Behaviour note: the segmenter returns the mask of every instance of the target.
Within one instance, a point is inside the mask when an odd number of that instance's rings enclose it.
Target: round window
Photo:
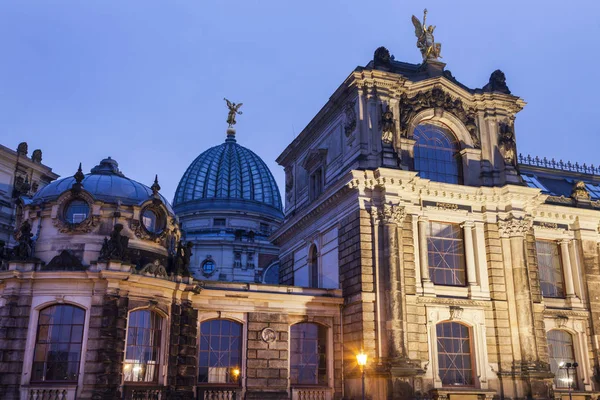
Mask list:
[[[214,261],[210,260],[205,260],[202,266],[203,273],[206,274],[211,274],[213,273],[215,269],[215,265]]]
[[[72,200],[68,205],[65,211],[65,218],[68,223],[73,224],[78,224],[84,221],[88,217],[89,213],[89,207],[88,203],[82,200]]]
[[[163,215],[159,211],[155,211],[151,209],[145,209],[142,213],[142,222],[144,226],[147,231],[154,234],[158,234],[162,232],[165,225],[165,221]]]

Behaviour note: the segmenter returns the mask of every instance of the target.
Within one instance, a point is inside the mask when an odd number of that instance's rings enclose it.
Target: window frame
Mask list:
[[[464,231],[460,223],[437,220],[427,220],[427,230],[426,234],[427,242],[427,249],[421,249],[421,251],[426,251],[427,255],[429,275],[431,282],[437,287],[464,288],[468,286],[468,280],[466,264],[466,251]],[[432,224],[438,224],[449,225],[457,228],[460,236],[459,240],[446,237],[434,236],[434,238],[457,241],[461,243],[462,249],[461,257],[462,263],[460,266],[464,274],[463,281],[465,283],[459,284],[437,283],[435,277],[434,273],[436,269],[442,269],[431,265],[430,256],[431,255],[430,246],[432,236],[431,234]],[[439,250],[438,255],[442,253]]]
[[[540,292],[541,296],[545,299],[549,299],[564,300],[567,298],[566,287],[566,282],[565,270],[562,257],[563,257],[562,250],[560,244],[555,240],[539,238],[535,237],[535,243],[536,258],[538,270],[538,277],[540,288]],[[557,285],[553,282],[550,282],[546,280],[542,281],[542,270],[540,260],[540,253],[538,249],[538,243],[542,243],[549,244],[553,245],[556,249],[559,269],[560,269],[559,274],[561,278],[562,291],[562,295],[553,296],[544,294],[543,285],[544,283],[551,284],[556,288]],[[552,271],[553,276],[557,271]],[[544,270],[548,267],[544,264]],[[569,254],[566,256],[570,256]]]
[[[320,255],[318,247],[315,243],[310,243],[308,250],[307,259],[308,277],[308,288],[320,288],[321,277],[320,264]]]
[[[156,371],[156,380],[151,382],[137,381],[126,381],[124,372],[122,375],[122,384],[126,386],[149,386],[164,385],[166,377],[165,376],[165,369],[168,365],[167,351],[168,351],[169,321],[168,315],[158,308],[141,307],[128,310],[124,348],[123,355],[123,369],[125,366],[126,362],[130,323],[130,317],[131,313],[139,311],[149,311],[156,314],[160,318],[161,322],[160,328],[161,332],[160,345],[158,353],[158,359]]]
[[[204,387],[225,387],[238,388],[243,386],[244,378],[243,380],[246,359],[245,354],[246,341],[245,323],[233,318],[225,317],[217,317],[213,318],[207,318],[199,321],[198,326],[197,355],[197,371],[195,379],[196,385]],[[201,343],[202,337],[201,328],[203,323],[209,323],[213,321],[227,321],[240,325],[239,346],[239,366],[240,374],[236,382],[200,382],[199,377]],[[219,339],[223,336],[219,334]],[[209,366],[210,364],[210,356],[209,358]],[[227,367],[232,369],[232,366]]]
[[[436,333],[435,342],[437,362],[437,370],[436,372],[443,388],[477,388],[477,363],[475,351],[476,351],[474,343],[474,331],[472,326],[461,321],[453,320],[442,320],[444,321],[439,321],[433,326]],[[471,366],[470,370],[472,383],[467,385],[446,385],[443,383],[440,371],[440,358],[439,343],[440,339],[437,333],[437,327],[444,324],[457,324],[466,328],[469,335],[469,355]]]
[[[288,362],[289,384],[291,388],[312,387],[331,387],[334,373],[333,369],[334,353],[333,333],[331,327],[321,323],[313,321],[298,321],[289,325],[288,338],[289,336],[288,353],[289,364]],[[325,350],[322,354],[326,356],[325,363],[325,376],[324,383],[309,384],[307,383],[293,383],[292,378],[292,351],[293,347],[292,342],[292,330],[294,326],[302,325],[303,324],[315,325],[320,329],[324,329]],[[319,369],[317,365],[317,372]]]
[[[425,121],[421,121],[412,128],[412,139],[414,140],[413,153],[413,170],[418,173],[419,177],[433,181],[443,183],[463,185],[464,183],[463,159],[461,143],[456,134],[446,125],[436,121],[429,120]],[[437,166],[440,162],[439,152],[445,152],[452,153],[450,160],[453,159],[456,167],[456,174],[448,174],[446,169],[442,170],[438,169],[433,170],[421,168],[421,163]],[[437,130],[440,134],[445,135],[448,142],[452,147],[439,147],[428,144],[432,140],[428,136],[427,141],[422,142],[418,139],[424,138],[425,130]],[[431,176],[431,174],[445,177],[450,176],[456,177],[456,181],[445,179],[438,179]],[[421,155],[421,150],[425,151],[430,156]],[[422,176],[421,171],[423,171],[427,176]],[[437,161],[433,165],[431,161]]]
[[[573,333],[568,330],[557,327],[554,327],[546,331],[546,339],[548,350],[548,357],[551,370],[553,363],[552,361],[557,358],[552,356],[551,347],[549,338],[549,334],[554,331],[555,332],[559,332],[568,335],[571,341],[572,362],[576,362],[580,365],[569,375],[575,374],[572,381],[571,390],[578,390],[580,387],[580,382],[581,378],[579,373],[579,369],[583,363],[578,361],[577,352],[577,335]],[[557,386],[557,380],[561,379],[556,372],[552,371],[555,375],[553,382],[554,387],[559,390],[568,390],[569,386]],[[563,376],[566,375],[566,370],[565,373]]]
[[[77,304],[67,303],[51,303],[37,309],[37,320],[33,328],[34,330],[31,364],[29,367],[30,378],[30,383],[36,385],[63,383],[69,385],[77,385],[82,374],[82,361],[85,362],[85,354],[84,341],[87,341],[87,334],[86,330],[88,314],[86,309]],[[53,307],[72,307],[83,312],[83,324],[53,324],[58,325],[77,326],[81,325],[82,329],[78,364],[76,374],[77,378],[73,380],[46,380],[46,372],[43,373],[43,379],[39,380],[34,380],[34,367],[36,363],[35,356],[38,348],[38,344],[43,344],[47,346],[53,343],[63,343],[49,341],[45,343],[38,343],[39,339],[40,325],[40,315],[46,310]],[[47,370],[48,356],[48,351],[46,349],[43,363],[45,372]],[[69,346],[77,342],[66,342]],[[44,326],[50,326],[50,324],[44,324]],[[72,331],[70,337],[72,336]],[[69,363],[67,359],[67,364]]]

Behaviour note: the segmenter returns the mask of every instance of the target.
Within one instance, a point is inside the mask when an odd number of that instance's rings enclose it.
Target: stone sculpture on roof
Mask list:
[[[436,60],[441,57],[441,44],[435,42],[433,33],[436,27],[432,25],[428,26],[426,24],[427,9],[425,9],[424,14],[423,22],[422,25],[418,18],[413,15],[412,17],[412,21],[415,28],[415,34],[418,39],[417,42],[417,47],[420,49],[424,62],[428,60]]]

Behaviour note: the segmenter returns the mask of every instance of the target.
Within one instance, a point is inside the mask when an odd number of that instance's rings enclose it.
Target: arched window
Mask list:
[[[85,316],[85,311],[78,307],[70,305],[52,305],[41,310],[39,315],[31,381],[35,382],[46,381],[77,382],[80,364]]]
[[[550,241],[544,241],[538,240],[536,243],[536,249],[541,290],[544,297],[561,298],[565,297],[563,268],[562,266],[558,243]]]
[[[443,386],[474,386],[474,369],[472,355],[470,332],[469,327],[456,322],[443,322],[436,325],[438,355],[439,375]]]
[[[291,380],[291,385],[327,385],[327,328],[321,325],[312,323],[300,323],[292,326],[291,331],[290,356]]]
[[[124,380],[127,382],[156,382],[158,379],[158,374],[161,357],[162,329],[162,317],[155,312],[148,310],[137,310],[129,313],[127,337],[124,367]]]
[[[222,319],[214,319],[205,321],[200,324],[199,362],[198,375],[198,379],[199,383],[222,383],[237,384],[239,381],[242,359],[242,324],[233,321]]]
[[[555,375],[555,386],[558,388],[568,388],[570,382],[572,388],[576,388],[577,376],[576,368],[569,371],[569,376],[567,376],[567,370],[563,368],[566,363],[575,363],[573,340],[571,334],[565,331],[557,330],[550,330],[547,334],[547,338],[551,370]]]
[[[462,169],[459,151],[459,144],[453,134],[444,128],[436,125],[428,124],[420,124],[414,129],[413,137],[416,142],[414,148],[414,169],[419,172],[420,177],[435,181],[458,184],[462,183]]]
[[[309,250],[308,264],[309,272],[309,287],[314,288],[319,288],[319,276],[318,257],[318,253],[317,248],[313,243]]]

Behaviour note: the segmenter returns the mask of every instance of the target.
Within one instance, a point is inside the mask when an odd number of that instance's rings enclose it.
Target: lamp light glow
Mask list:
[[[367,363],[367,354],[361,351],[362,352],[356,355],[358,365],[362,367],[364,367]]]

